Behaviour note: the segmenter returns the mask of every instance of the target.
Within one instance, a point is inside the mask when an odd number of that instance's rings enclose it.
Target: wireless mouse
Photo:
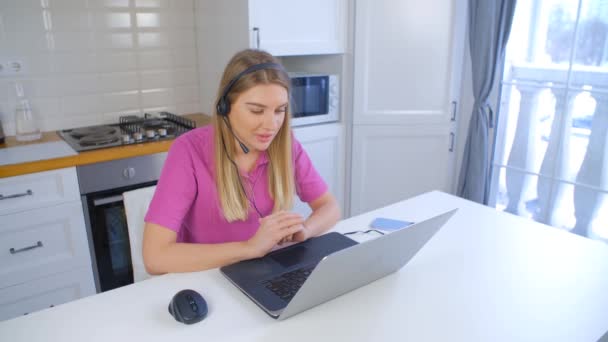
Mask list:
[[[169,304],[168,309],[169,313],[174,317],[176,321],[186,324],[193,324],[199,322],[205,318],[208,312],[207,304],[204,298],[196,291],[189,289],[184,289],[175,294]]]

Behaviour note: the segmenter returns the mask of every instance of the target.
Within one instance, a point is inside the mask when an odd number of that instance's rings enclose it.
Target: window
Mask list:
[[[494,156],[490,206],[589,237],[608,241],[608,0],[548,0],[544,1],[518,1],[510,37],[507,45],[498,122],[496,130],[496,148]]]

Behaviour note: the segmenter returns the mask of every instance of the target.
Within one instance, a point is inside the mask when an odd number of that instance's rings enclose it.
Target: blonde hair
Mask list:
[[[247,195],[244,191],[238,168],[233,162],[238,146],[222,116],[218,114],[216,107],[212,122],[215,132],[215,162],[216,184],[219,198],[224,217],[229,222],[247,219],[250,205]],[[268,182],[270,195],[274,202],[273,212],[292,209],[294,191],[294,170],[292,158],[292,142],[290,128],[290,109],[288,108],[282,125],[267,150],[269,161]],[[234,55],[227,65],[223,73],[215,104],[219,101],[222,96],[227,85],[240,73],[253,65],[264,63],[281,63],[269,53],[259,50],[246,49]],[[243,75],[231,88],[225,99],[232,105],[240,94],[259,84],[275,84],[284,87],[289,94],[290,81],[285,71],[270,68],[259,70]]]

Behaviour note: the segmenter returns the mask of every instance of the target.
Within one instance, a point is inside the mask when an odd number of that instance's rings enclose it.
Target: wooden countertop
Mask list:
[[[169,151],[168,150],[174,140],[164,140],[166,141],[153,142],[108,148],[96,150],[81,152],[73,156],[34,161],[30,162],[0,166],[0,178],[15,176],[37,172],[108,161]],[[0,148],[7,148],[32,144],[36,144],[63,140],[55,131],[51,132],[44,132],[41,139],[33,142],[17,142],[14,136],[6,137],[5,144],[0,144]],[[196,126],[200,127],[211,123],[211,117],[202,113],[185,114],[184,116],[196,122]]]

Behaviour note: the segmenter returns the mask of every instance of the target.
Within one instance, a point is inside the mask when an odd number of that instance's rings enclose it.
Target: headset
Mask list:
[[[235,76],[227,85],[221,95],[216,106],[217,113],[222,116],[227,116],[230,111],[230,103],[227,98],[233,86],[244,76],[251,73],[264,69],[272,69],[284,72],[286,72],[284,68],[279,64],[271,62],[267,62],[253,65],[249,67]]]
[[[245,154],[249,153],[249,148],[237,137],[228,121],[227,117],[230,110],[230,103],[227,98],[232,88],[239,80],[241,78],[246,75],[262,69],[274,69],[286,73],[285,69],[280,64],[269,62],[252,65],[236,75],[227,85],[224,89],[220,97],[216,106],[217,113],[221,116],[224,122],[227,126],[230,132],[238,142],[242,150]],[[253,206],[260,218],[264,217],[256,205],[255,198],[251,198],[248,196],[244,186],[239,176],[238,178],[239,184],[246,198]],[[228,156],[229,161],[233,164],[238,171],[238,167],[234,160]],[[224,140],[222,139],[223,148],[227,155],[228,154]],[[259,177],[259,173],[252,187],[252,192]]]
[[[227,119],[227,116],[230,111],[230,103],[227,98],[233,86],[244,76],[251,73],[255,72],[259,70],[268,69],[272,69],[277,70],[282,72],[286,72],[283,67],[279,64],[271,62],[267,62],[265,63],[255,64],[247,68],[238,74],[227,84],[222,93],[220,97],[216,106],[216,110],[219,116],[220,115],[227,126],[229,130],[238,142],[242,150],[245,154],[249,153],[249,149],[236,135],[232,129]]]

